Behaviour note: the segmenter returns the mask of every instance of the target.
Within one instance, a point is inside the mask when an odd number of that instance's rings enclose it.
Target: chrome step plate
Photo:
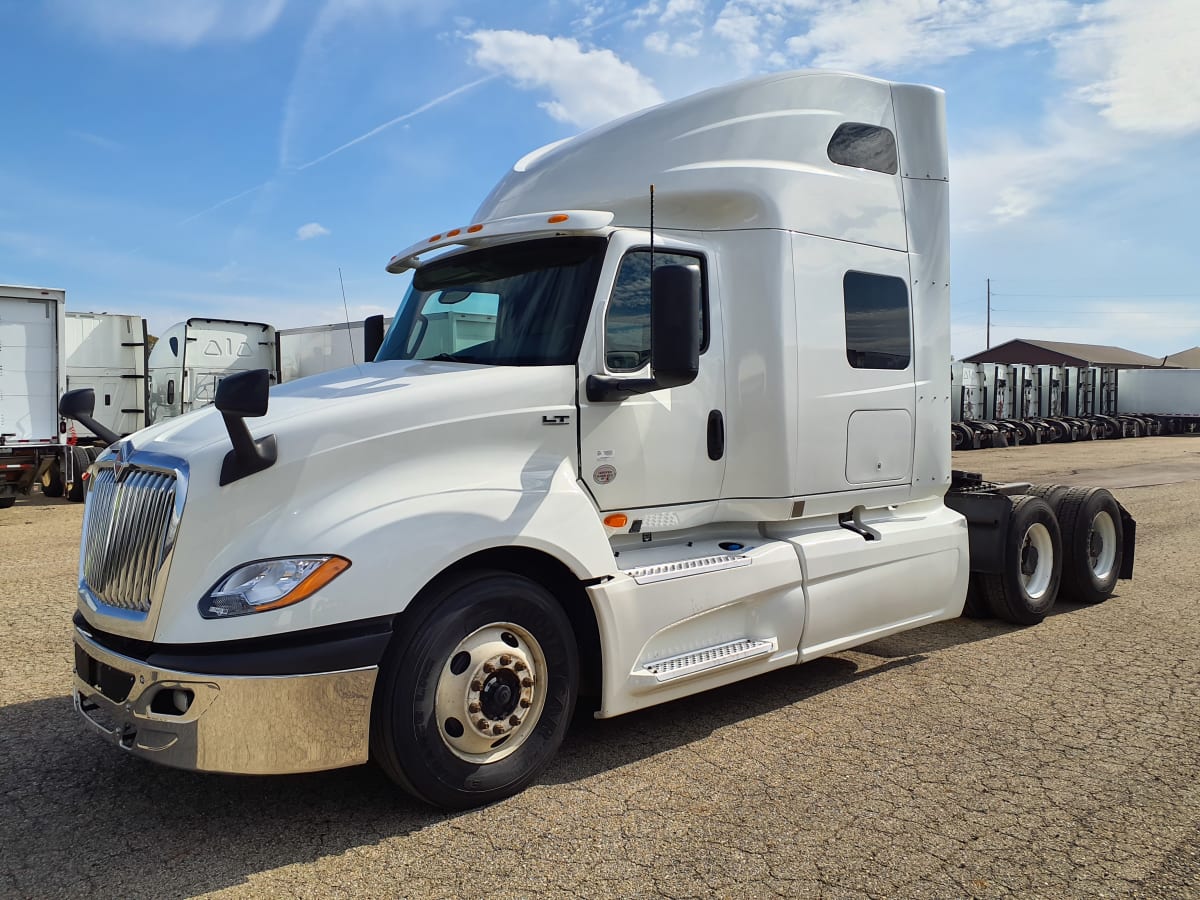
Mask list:
[[[625,570],[625,574],[633,577],[638,584],[645,584],[700,574],[748,566],[752,561],[748,555],[719,555],[641,566]]]
[[[658,682],[670,681],[700,672],[725,666],[774,653],[779,645],[775,638],[766,640],[742,639],[643,664],[643,670],[654,676]]]

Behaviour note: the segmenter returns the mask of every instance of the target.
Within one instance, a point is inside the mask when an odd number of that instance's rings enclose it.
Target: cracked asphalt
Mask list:
[[[688,699],[602,723],[579,716],[556,762],[536,784],[516,798],[466,814],[444,814],[410,801],[372,767],[277,778],[212,776],[173,771],[126,757],[77,723],[68,694],[80,507],[36,497],[0,514],[0,895],[17,897],[350,896],[477,897],[583,896],[748,897],[1200,897],[1200,566],[1195,549],[1200,543],[1200,436],[956,453],[955,464],[997,479],[1109,484],[1139,522],[1136,578],[1099,606],[1063,605],[1034,629],[960,618]]]

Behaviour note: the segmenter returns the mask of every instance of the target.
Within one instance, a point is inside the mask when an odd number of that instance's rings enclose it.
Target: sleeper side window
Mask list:
[[[891,131],[883,127],[859,123],[845,123],[838,127],[831,139],[827,149],[830,160],[841,165],[866,169],[893,175],[898,172],[898,159],[895,139]]]
[[[650,363],[650,252],[648,248],[631,250],[622,260],[607,309],[605,327],[605,357],[607,370],[614,372],[637,372]],[[703,259],[696,255],[655,250],[653,257],[654,269],[670,265],[694,266],[700,269],[702,294],[700,332],[700,351],[704,352],[708,345],[707,296],[707,282]]]
[[[855,368],[901,370],[907,368],[911,358],[911,336],[909,298],[906,281],[897,277],[850,271],[843,277],[847,352],[848,363]]]

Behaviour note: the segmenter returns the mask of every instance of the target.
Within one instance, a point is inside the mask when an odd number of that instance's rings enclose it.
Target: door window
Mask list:
[[[607,309],[605,328],[605,357],[607,370],[614,372],[636,372],[650,363],[650,296],[651,254],[647,248],[630,251],[622,260]],[[705,351],[708,341],[707,302],[706,279],[702,258],[697,255],[657,251],[653,253],[653,268],[671,265],[693,266],[700,268],[702,292],[700,335],[700,351]]]

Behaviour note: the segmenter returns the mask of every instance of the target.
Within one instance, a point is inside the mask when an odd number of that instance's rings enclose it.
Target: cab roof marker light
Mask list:
[[[479,241],[496,237],[517,237],[559,236],[565,234],[604,234],[613,221],[613,212],[598,210],[570,210],[556,213],[543,212],[529,213],[476,223],[466,228],[466,235],[459,229],[437,234],[393,256],[386,267],[387,272],[398,274],[419,267],[422,254],[452,244],[471,246]],[[486,228],[487,237],[478,234]]]

